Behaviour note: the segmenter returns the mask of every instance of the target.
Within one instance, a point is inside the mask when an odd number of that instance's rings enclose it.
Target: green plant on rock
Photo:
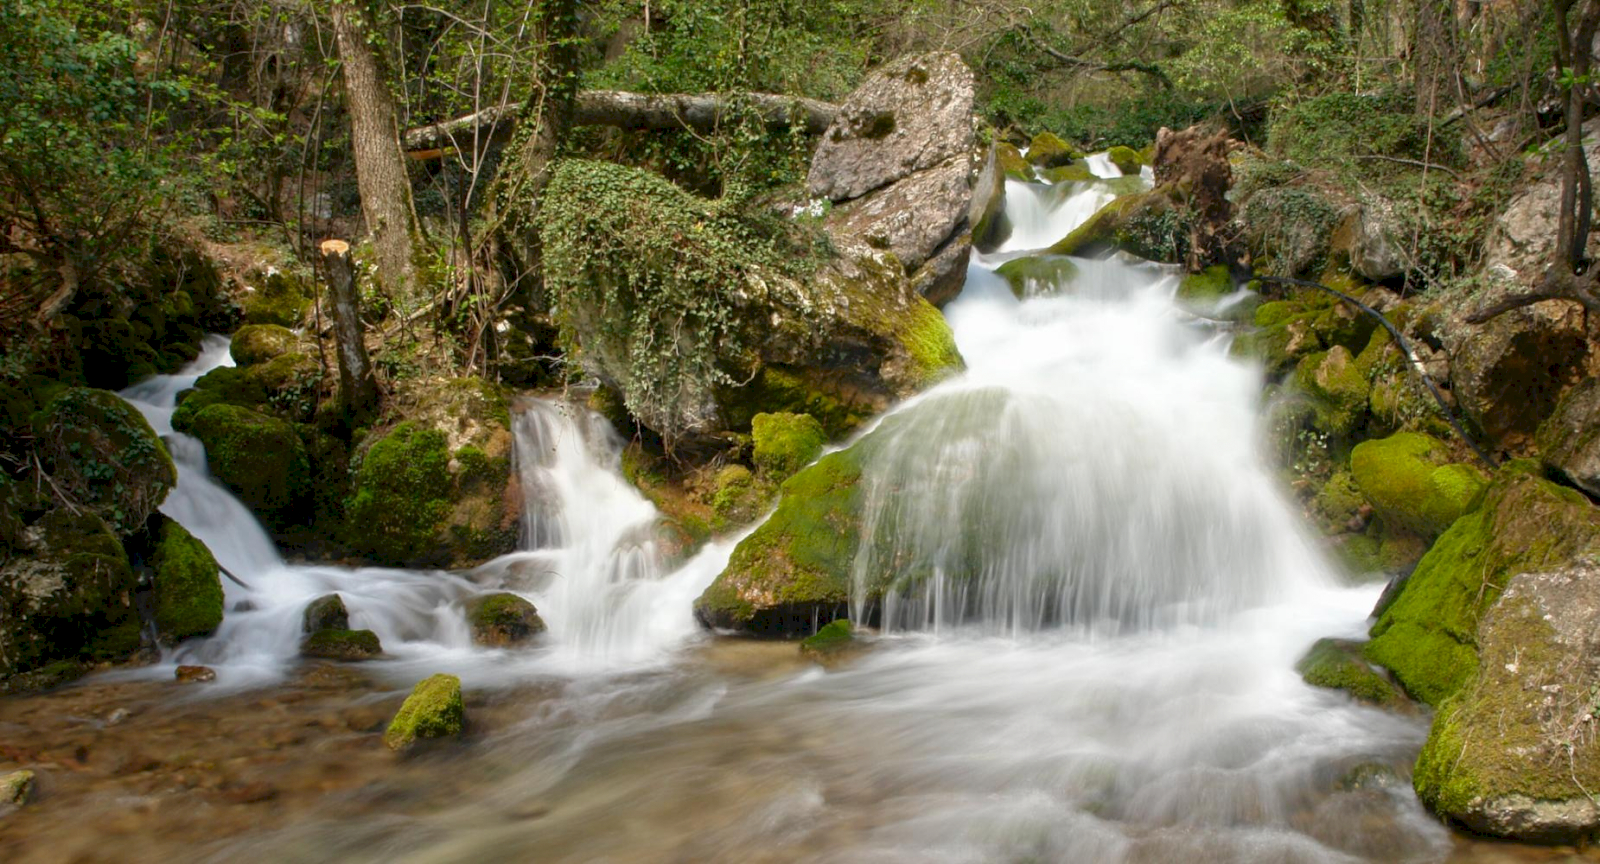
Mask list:
[[[164,520],[159,530],[156,548],[149,562],[153,571],[156,602],[155,621],[158,633],[164,642],[171,644],[192,637],[210,635],[221,624],[224,612],[224,595],[217,562],[207,547],[175,521]]]
[[[206,446],[207,461],[213,475],[237,494],[242,501],[275,528],[283,528],[299,519],[310,492],[310,465],[303,441],[291,423],[234,405],[218,403],[205,407],[193,415],[188,430]]]
[[[126,535],[140,528],[176,482],[176,469],[164,446],[146,420],[131,405],[108,391],[72,387],[56,395],[34,418],[34,433],[43,469],[51,478],[50,489],[68,498],[63,505],[87,508],[106,519],[120,533]]]

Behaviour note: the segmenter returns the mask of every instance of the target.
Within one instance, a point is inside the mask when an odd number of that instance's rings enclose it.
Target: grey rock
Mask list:
[[[834,209],[825,223],[825,229],[836,242],[846,238],[856,238],[874,248],[893,252],[908,273],[913,272],[933,255],[966,219],[973,195],[969,156],[964,153]]]
[[[1391,206],[1386,201],[1364,205],[1356,219],[1354,240],[1351,256],[1352,267],[1367,280],[1379,282],[1400,277],[1408,268],[1408,257],[1397,234]]]
[[[814,156],[807,184],[812,195],[839,201],[850,200],[971,151],[974,143],[973,122],[974,81],[972,72],[956,53],[945,52],[905,57],[874,71],[843,103],[833,124],[826,130]]]
[[[1544,464],[1569,482],[1592,495],[1600,496],[1600,378],[1590,377],[1576,385],[1562,398],[1554,412],[1539,428],[1536,441]]]
[[[967,269],[974,247],[964,223],[951,238],[911,275],[912,289],[937,307],[941,307],[959,294],[965,285]]]
[[[303,632],[309,634],[324,630],[349,630],[348,612],[339,594],[333,593],[316,598],[306,608],[303,618]]]

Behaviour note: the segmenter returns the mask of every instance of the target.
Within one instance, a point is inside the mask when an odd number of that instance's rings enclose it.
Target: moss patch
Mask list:
[[[230,354],[237,365],[242,367],[263,363],[292,352],[298,343],[294,333],[285,327],[272,324],[254,324],[241,327],[231,339]]]
[[[1398,433],[1387,438],[1362,442],[1352,451],[1351,464],[1354,480],[1380,517],[1388,524],[1427,537],[1437,536],[1466,511],[1473,500],[1488,482],[1479,468],[1465,464],[1447,464],[1450,452],[1443,442],[1421,433]]]
[[[803,654],[820,659],[837,654],[851,647],[855,640],[853,624],[847,619],[840,618],[826,624],[814,634],[802,640],[799,647]]]
[[[1140,173],[1142,166],[1142,162],[1138,152],[1126,146],[1114,146],[1107,151],[1107,158],[1113,164],[1125,175],[1136,175]]]
[[[493,647],[510,647],[524,643],[546,630],[546,626],[533,604],[518,595],[507,592],[500,592],[475,599],[468,606],[468,620],[476,643]]]
[[[995,273],[1006,280],[1015,296],[1020,299],[1058,294],[1071,284],[1078,274],[1078,267],[1071,258],[1055,255],[1017,257],[996,268]]]
[[[1083,155],[1066,142],[1051,132],[1046,131],[1035,135],[1030,143],[1027,155],[1027,161],[1038,168],[1047,169],[1063,166]]]
[[[347,630],[325,629],[310,634],[302,641],[300,649],[302,656],[324,659],[352,661],[366,660],[379,656],[382,651],[380,641],[372,630]]]
[[[191,637],[210,635],[221,624],[224,612],[224,595],[217,563],[209,549],[174,520],[164,520],[161,525],[155,551],[150,560],[155,582],[155,624],[162,640],[170,645]]]
[[[205,445],[208,465],[213,475],[225,485],[270,526],[280,530],[302,518],[309,492],[310,464],[304,445],[294,426],[283,420],[230,404],[211,404],[193,415],[189,431]]]
[[[397,565],[437,559],[441,551],[435,540],[451,510],[450,491],[452,486],[446,436],[437,430],[410,421],[396,426],[371,446],[365,454],[353,480],[355,491],[347,505],[349,539],[352,547],[378,562]]]
[[[456,675],[436,674],[418,683],[403,704],[385,731],[384,742],[391,750],[403,751],[415,746],[418,740],[459,736],[463,730],[465,713],[460,680]]]
[[[56,489],[69,496],[73,507],[88,508],[124,536],[140,529],[176,482],[176,469],[166,449],[142,415],[128,403],[108,391],[71,387],[52,398],[34,419],[37,452]]]
[[[826,436],[820,423],[808,414],[782,413],[762,413],[752,419],[753,459],[757,467],[772,481],[783,481],[817,458],[826,443]]]
[[[1362,655],[1360,643],[1334,639],[1322,639],[1317,641],[1303,658],[1297,663],[1296,668],[1306,683],[1312,686],[1345,691],[1357,700],[1380,706],[1389,707],[1404,704],[1405,698],[1385,676],[1372,668]]]

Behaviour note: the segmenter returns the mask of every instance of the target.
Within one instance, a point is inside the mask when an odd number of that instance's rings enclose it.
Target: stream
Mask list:
[[[597,415],[552,399],[526,399],[515,413],[516,463],[527,494],[522,551],[460,574],[286,563],[250,513],[207,475],[202,446],[170,428],[173,400],[201,373],[229,362],[227,340],[215,336],[185,374],[156,377],[123,393],[170,442],[180,481],[161,509],[201,538],[243,585],[225,580],[228,614],[216,635],[167,652],[159,665],[115,672],[0,713],[0,730],[52,730],[106,758],[106,778],[139,754],[194,782],[59,781],[62,796],[8,822],[19,860],[795,862],[1544,861],[1561,853],[1482,843],[1452,835],[1417,804],[1408,777],[1427,719],[1377,710],[1302,683],[1293,664],[1318,637],[1362,637],[1382,584],[1350,585],[1332,569],[1278,487],[1261,441],[1261,371],[1229,357],[1227,334],[1174,303],[1175,272],[1130,258],[1073,259],[1076,272],[1019,300],[994,268],[1062,238],[1112,196],[1102,181],[1052,186],[1009,182],[1010,240],[992,255],[975,255],[963,294],[944,309],[969,370],[900,405],[866,431],[885,444],[865,470],[867,525],[934,576],[883,600],[881,632],[850,662],[825,670],[800,659],[794,645],[714,637],[696,627],[691,604],[724,567],[739,535],[722,538],[672,570],[653,546],[654,508],[619,476],[620,439]],[[460,675],[469,696],[470,745],[397,762],[373,736],[414,681],[441,670]],[[387,658],[352,668],[303,663],[296,655],[305,604],[330,591],[343,595],[353,626],[377,632]],[[472,646],[463,608],[473,595],[504,589],[529,598],[550,627],[539,647],[514,652]],[[89,709],[88,695],[135,706],[124,726],[50,719]],[[215,667],[218,681],[173,695],[172,669],[182,662]],[[193,791],[263,789],[248,808],[211,807]],[[943,578],[959,562],[982,561],[977,579]],[[856,563],[863,581],[878,567],[869,548]],[[1096,175],[1118,173],[1101,157]]]

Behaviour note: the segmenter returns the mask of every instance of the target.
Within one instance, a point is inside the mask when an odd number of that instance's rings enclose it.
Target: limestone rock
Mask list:
[[[1561,400],[1553,414],[1539,427],[1537,443],[1543,462],[1567,480],[1592,495],[1600,496],[1600,378],[1588,378],[1576,386]]]
[[[926,170],[916,172],[897,182],[837,207],[829,215],[824,227],[837,242],[852,237],[874,248],[892,252],[909,274],[935,254],[966,219],[973,195],[973,189],[969,155],[962,153]]]
[[[974,75],[957,54],[947,52],[906,57],[886,65],[870,74],[860,87],[846,99],[832,125],[824,132],[807,177],[811,194],[838,202],[852,199],[973,150],[973,123]]]

